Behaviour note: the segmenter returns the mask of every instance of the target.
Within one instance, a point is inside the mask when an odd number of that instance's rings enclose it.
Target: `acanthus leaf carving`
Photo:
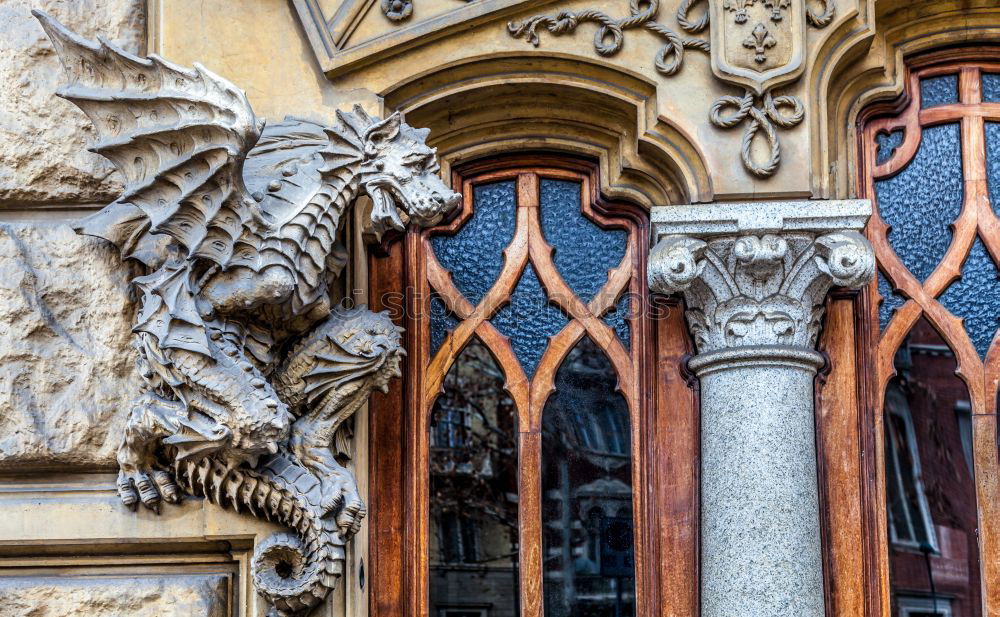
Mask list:
[[[717,235],[702,239],[684,235],[668,235],[661,238],[649,256],[648,276],[651,292],[667,294],[682,293],[686,299],[688,320],[699,353],[746,346],[775,345],[813,348],[818,334],[826,293],[833,285],[857,288],[867,283],[875,273],[872,248],[858,231],[847,230],[830,233],[799,232],[731,235]]]
[[[96,150],[118,167],[126,182],[123,196],[76,226],[78,233],[101,237],[147,270],[132,281],[140,294],[133,344],[145,386],[129,414],[119,451],[118,494],[125,505],[158,510],[163,502],[178,503],[186,493],[290,528],[258,544],[251,564],[254,583],[278,617],[303,616],[322,602],[344,571],[344,545],[359,529],[366,512],[344,448],[353,415],[372,393],[400,374],[401,331],[384,312],[332,306],[329,289],[348,261],[338,236],[358,195],[372,198],[371,226],[376,234],[410,225],[436,225],[461,199],[440,181],[435,151],[425,144],[428,131],[409,127],[398,112],[380,121],[359,108],[338,115],[334,126],[290,118],[265,128],[238,87],[198,65],[189,70],[154,56],[140,59],[105,41],[92,42],[77,36],[43,13],[35,12],[66,68],[69,83],[58,93],[88,114],[98,134]]]

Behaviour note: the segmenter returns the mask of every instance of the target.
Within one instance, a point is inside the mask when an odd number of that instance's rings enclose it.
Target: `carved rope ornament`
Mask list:
[[[804,0],[720,0],[710,2],[701,17],[693,18],[689,13],[702,0],[682,0],[674,16],[681,29],[690,34],[700,33],[712,22],[711,41],[683,36],[655,21],[660,0],[629,0],[629,16],[617,20],[598,10],[576,12],[562,11],[553,15],[539,15],[520,22],[511,22],[506,25],[511,36],[524,39],[536,47],[540,44],[537,28],[544,27],[553,35],[572,34],[581,23],[599,23],[594,40],[595,51],[604,57],[618,54],[624,43],[625,30],[643,27],[668,41],[655,57],[654,66],[663,75],[672,76],[681,69],[685,49],[695,49],[710,53],[713,72],[721,81],[745,88],[744,96],[722,96],[710,107],[709,120],[722,130],[745,125],[741,147],[741,159],[746,171],[763,179],[772,176],[780,166],[781,150],[777,129],[788,129],[800,124],[805,115],[801,101],[793,95],[774,96],[774,89],[798,79],[804,67],[806,24],[822,29],[834,20],[833,0],[821,0],[822,11],[818,12]],[[755,140],[762,136],[766,145],[764,160],[755,155]],[[726,45],[728,39],[737,39],[738,45]]]
[[[331,306],[329,289],[348,261],[337,235],[358,195],[372,198],[371,224],[374,232],[437,224],[461,199],[440,181],[435,151],[424,143],[429,131],[409,127],[398,112],[380,121],[356,107],[331,126],[293,118],[269,126],[255,116],[242,90],[201,66],[185,69],[156,56],[138,58],[105,41],[86,41],[41,12],[34,11],[60,57],[70,82],[57,93],[86,112],[99,136],[93,150],[108,158],[124,177],[125,190],[117,200],[77,225],[77,232],[105,239],[146,271],[132,281],[140,297],[133,344],[144,386],[130,412],[119,454],[118,492],[125,506],[159,510],[161,502],[178,503],[183,492],[290,528],[259,543],[251,560],[254,584],[278,617],[302,616],[321,603],[343,573],[346,543],[358,531],[366,511],[353,476],[345,466],[350,457],[351,418],[368,397],[400,374],[401,332],[383,312]]]

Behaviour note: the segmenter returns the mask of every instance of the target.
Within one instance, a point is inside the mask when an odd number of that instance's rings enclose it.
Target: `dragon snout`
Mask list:
[[[442,215],[448,215],[462,202],[462,195],[456,192],[448,190],[444,192],[434,190],[431,195],[433,201],[440,205]]]

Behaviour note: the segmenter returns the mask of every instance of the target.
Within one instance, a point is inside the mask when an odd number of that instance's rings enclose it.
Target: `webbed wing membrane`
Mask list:
[[[245,227],[258,225],[259,209],[243,182],[243,164],[247,154],[257,141],[264,122],[257,120],[242,90],[197,64],[191,69],[176,66],[155,55],[140,59],[101,38],[97,43],[83,39],[40,11],[33,11],[55,46],[70,82],[57,93],[82,109],[94,124],[99,140],[92,149],[112,162],[123,175],[126,189],[117,200],[77,225],[77,232],[108,239],[120,249],[124,258],[134,258],[156,267],[164,252],[156,247],[173,238],[189,257],[202,257],[226,266]],[[254,251],[256,247],[240,247],[240,252]]]

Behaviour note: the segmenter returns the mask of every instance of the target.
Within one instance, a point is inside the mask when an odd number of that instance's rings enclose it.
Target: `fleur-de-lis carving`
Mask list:
[[[781,21],[783,18],[783,10],[790,8],[790,0],[764,0],[764,6],[771,9],[771,20],[776,23]]]
[[[748,19],[748,13],[747,8],[754,5],[757,0],[724,0],[723,5],[724,9],[728,10],[735,13],[734,19],[737,24],[744,24]]]
[[[743,46],[756,52],[754,58],[757,63],[762,63],[766,61],[766,50],[775,46],[777,43],[764,24],[759,22],[754,28],[751,34],[743,42]]]

